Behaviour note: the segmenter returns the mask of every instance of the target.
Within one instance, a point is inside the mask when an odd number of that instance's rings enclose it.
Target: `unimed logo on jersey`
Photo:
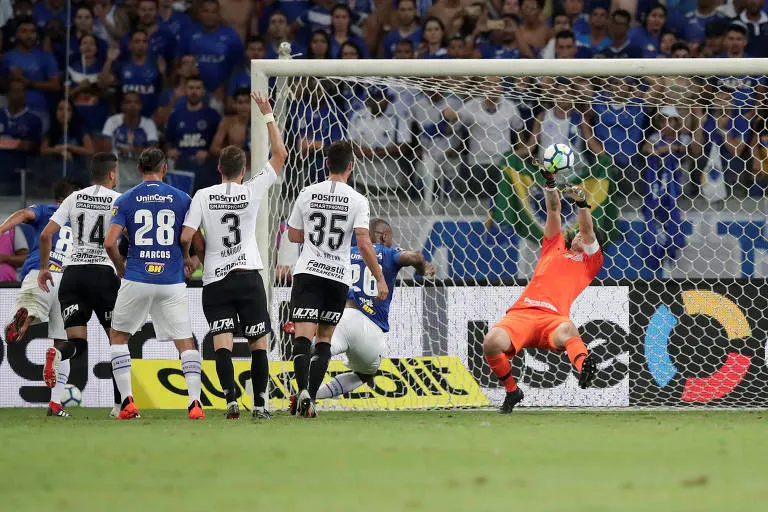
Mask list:
[[[172,194],[165,195],[155,194],[151,194],[149,195],[137,196],[136,199],[137,202],[168,202],[172,203],[174,198]]]

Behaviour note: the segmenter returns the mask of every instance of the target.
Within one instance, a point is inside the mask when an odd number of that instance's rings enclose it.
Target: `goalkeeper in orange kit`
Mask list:
[[[493,372],[505,386],[506,394],[500,413],[509,414],[524,396],[513,378],[509,360],[523,348],[536,348],[561,352],[566,351],[571,362],[579,373],[579,386],[584,389],[591,384],[597,369],[593,356],[589,355],[576,327],[569,318],[570,308],[575,299],[592,281],[602,267],[603,256],[584,191],[579,187],[570,187],[568,194],[575,202],[578,209],[578,233],[566,238],[561,231],[561,207],[560,196],[555,186],[554,175],[539,165],[547,185],[545,189],[546,217],[541,254],[532,278],[520,297],[499,322],[493,326],[484,338],[483,349],[485,358]]]

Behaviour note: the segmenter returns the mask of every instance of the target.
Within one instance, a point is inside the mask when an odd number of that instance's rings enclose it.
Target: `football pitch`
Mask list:
[[[43,409],[0,409],[0,511],[99,511],[103,510],[160,511],[414,511],[707,511],[764,510],[768,505],[767,450],[768,412],[719,411],[695,412],[602,412],[523,410],[505,417],[489,411],[351,413],[323,413],[315,420],[299,420],[279,411],[271,422],[254,423],[248,415],[236,422],[226,422],[221,411],[207,411],[208,419],[200,423],[186,420],[185,411],[142,411],[142,419],[123,423],[107,417],[107,409],[73,409],[74,419],[45,418]]]

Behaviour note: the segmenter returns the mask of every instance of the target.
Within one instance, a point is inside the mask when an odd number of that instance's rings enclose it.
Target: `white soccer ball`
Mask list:
[[[572,169],[574,162],[574,152],[567,144],[557,143],[546,148],[543,158],[543,163],[549,172],[555,173],[560,173]]]
[[[71,384],[67,384],[64,389],[63,394],[61,398],[61,405],[65,407],[76,407],[81,405],[82,401],[82,393],[80,389],[75,386]]]

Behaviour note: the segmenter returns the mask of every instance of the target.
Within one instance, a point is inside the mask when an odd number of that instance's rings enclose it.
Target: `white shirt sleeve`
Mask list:
[[[110,116],[106,121],[102,131],[103,136],[111,138],[118,126],[118,119],[119,115]]]
[[[356,215],[353,222],[353,228],[356,229],[360,228],[369,229],[370,219],[370,210],[369,203],[367,198],[361,196],[360,204],[357,210]]]
[[[303,200],[303,194],[299,194],[296,200],[292,211],[290,216],[288,220],[288,226],[298,230],[303,230],[303,214],[301,211],[300,205]]]
[[[13,248],[14,252],[21,251],[19,250],[29,249],[28,243],[25,235],[23,230],[17,225],[14,229],[14,246]]]
[[[72,199],[75,193],[68,195],[62,203],[54,213],[50,219],[61,227],[65,226],[69,221]]]
[[[518,109],[515,105],[507,100],[502,100],[506,102],[508,115],[510,122],[510,126],[512,129],[517,131],[523,129],[524,125],[522,118]]]
[[[591,244],[585,244],[584,247],[584,252],[589,256],[591,256],[597,253],[600,249],[599,243],[598,242],[596,238]]]
[[[286,229],[281,235],[279,243],[277,258],[277,266],[284,266],[293,267],[296,263],[298,259],[300,251],[299,250],[300,244],[292,242],[288,239],[288,232]]]
[[[152,119],[146,118],[142,118],[141,123],[147,135],[147,143],[157,143],[159,139],[156,125]]]
[[[192,199],[184,221],[184,226],[189,227],[196,230],[199,229],[202,223],[202,212],[203,214],[202,196],[199,190]]]

